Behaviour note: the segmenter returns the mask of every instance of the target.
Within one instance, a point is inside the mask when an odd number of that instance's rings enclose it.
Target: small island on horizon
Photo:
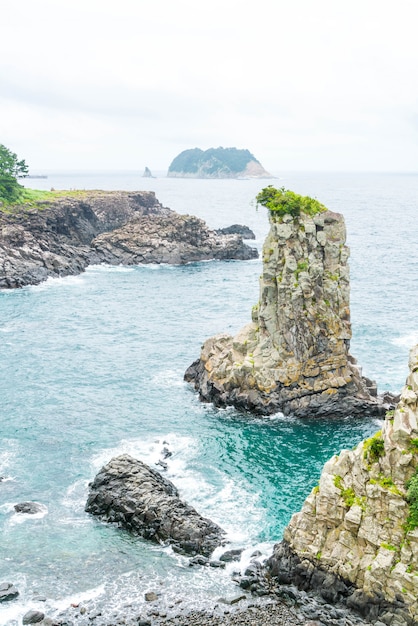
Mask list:
[[[199,148],[185,150],[175,157],[169,167],[167,177],[192,178],[209,178],[213,179],[220,178],[272,178],[271,174],[266,171],[260,163],[249,150],[232,147],[227,148],[220,147],[208,149],[204,151]]]

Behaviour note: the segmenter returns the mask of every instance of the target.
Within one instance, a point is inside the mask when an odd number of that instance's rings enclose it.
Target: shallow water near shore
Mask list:
[[[202,404],[183,379],[184,371],[197,356],[204,339],[218,332],[234,333],[250,320],[251,307],[257,300],[261,260],[199,263],[185,266],[91,267],[80,276],[51,280],[38,286],[0,293],[0,383],[1,405],[0,492],[1,564],[0,581],[13,582],[21,592],[18,600],[0,605],[0,623],[13,626],[29,608],[40,608],[48,614],[90,600],[106,611],[140,610],[146,590],[158,592],[167,607],[181,597],[183,606],[210,607],[219,596],[235,596],[238,590],[230,578],[232,571],[245,565],[256,548],[266,555],[318,479],[323,462],[341,449],[351,447],[380,428],[378,420],[298,420],[279,415],[261,419]],[[46,180],[28,181],[31,185],[60,188],[150,189],[165,206],[202,217],[214,228],[236,223],[248,224],[255,232],[258,250],[268,229],[267,216],[252,203],[257,192],[269,182],[312,196],[345,216],[351,253],[352,352],[362,366],[364,374],[378,381],[379,390],[400,391],[406,375],[409,348],[418,341],[418,258],[416,232],[418,176],[397,174],[287,174],[273,181],[203,181],[159,178],[146,180],[131,173],[51,174]],[[126,452],[156,468],[165,446],[171,453],[165,475],[173,481],[186,501],[226,530],[232,547],[245,547],[242,564],[229,564],[225,570],[189,567],[187,559],[96,520],[84,512],[89,482],[110,457]],[[44,509],[35,516],[14,513],[13,505],[26,500],[40,502]]]

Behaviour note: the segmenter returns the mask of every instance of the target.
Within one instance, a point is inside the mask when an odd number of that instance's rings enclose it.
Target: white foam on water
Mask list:
[[[30,285],[26,288],[31,291],[35,290],[38,291],[45,291],[54,288],[71,285],[78,285],[84,282],[85,278],[83,273],[74,276],[73,275],[58,277],[49,277],[44,281],[36,285]]]
[[[165,388],[170,387],[181,387],[187,385],[183,379],[184,372],[179,370],[167,369],[168,370],[163,370],[154,375],[151,379],[151,384],[156,386]]]
[[[86,268],[85,272],[88,273],[111,273],[111,272],[127,273],[135,271],[135,269],[133,266],[113,265],[107,265],[105,264],[101,265],[97,264],[95,265],[91,265]]]
[[[418,331],[414,331],[410,333],[393,339],[391,341],[392,344],[403,347],[411,348],[418,344]]]
[[[98,598],[105,593],[105,584],[101,584],[101,585],[85,591],[81,592],[75,592],[70,595],[57,600],[53,601],[52,606],[56,609],[61,611],[65,610],[69,607],[77,605]]]
[[[3,475],[8,469],[12,464],[18,453],[19,444],[16,440],[12,439],[4,439],[2,444],[4,449],[0,451],[0,474]],[[4,475],[4,479],[12,480],[15,479]]]
[[[66,508],[78,513],[83,512],[88,493],[88,480],[84,479],[77,481],[69,486],[66,491],[60,503]]]
[[[123,440],[117,447],[103,450],[92,458],[92,463],[95,473],[112,458],[124,454],[128,454],[152,467],[175,484],[182,499],[195,508],[202,515],[211,519],[226,531],[228,540],[235,545],[247,545],[253,542],[263,524],[264,511],[259,505],[259,495],[248,489],[241,479],[239,484],[215,467],[208,469],[214,480],[209,480],[200,470],[193,466],[193,461],[203,455],[195,438],[169,433],[164,436],[151,437],[147,439]],[[164,450],[169,452],[172,456],[165,456]],[[159,460],[167,466],[159,465]]]

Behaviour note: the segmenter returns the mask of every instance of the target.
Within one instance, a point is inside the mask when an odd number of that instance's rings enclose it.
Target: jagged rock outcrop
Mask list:
[[[349,351],[351,332],[349,301],[349,271],[347,263],[349,252],[345,244],[345,228],[343,216],[325,209],[313,215],[301,212],[295,216],[288,214],[280,215],[270,212],[270,230],[263,247],[263,272],[260,278],[260,302],[253,308],[252,321],[234,337],[224,334],[209,338],[204,344],[199,358],[186,370],[185,379],[194,383],[202,401],[209,401],[219,406],[233,405],[237,408],[261,414],[270,414],[278,411],[299,416],[337,416],[375,414],[382,414],[382,401],[376,397],[377,392],[375,384],[364,378]]]
[[[148,263],[182,263],[211,259],[249,259],[257,256],[257,251],[244,243],[239,235],[221,235],[209,229],[203,220],[190,216],[181,215],[161,205],[152,192],[94,191],[56,192],[47,200],[39,201],[33,205],[14,206],[12,210],[0,211],[0,288],[13,288],[39,283],[51,276],[63,276],[82,273],[90,263],[127,264]]]
[[[266,171],[258,160],[247,149],[238,149],[234,147],[225,148],[220,147],[208,149],[204,151],[199,148],[185,150],[175,157],[169,167],[167,177],[193,178],[271,178],[271,174]]]
[[[113,459],[101,469],[90,486],[90,491],[85,510],[109,522],[114,522],[133,533],[156,542],[170,545],[178,552],[190,555],[201,554],[209,558],[215,548],[224,543],[224,530],[208,519],[203,517],[192,507],[181,500],[178,491],[174,485],[160,474],[140,461],[125,454]]]
[[[243,239],[256,239],[255,233],[251,230],[248,226],[239,224],[233,224],[233,225],[226,227],[218,229],[216,232],[220,234],[237,234],[241,235]]]
[[[209,229],[202,219],[187,215],[182,215],[172,212],[168,217],[163,215],[137,216],[129,222],[129,227],[123,227],[96,237],[91,244],[92,251],[91,260],[95,263],[134,265],[145,263],[159,263],[182,264],[205,260],[249,259],[258,257],[257,250],[243,243],[242,236],[233,234],[220,234]]]
[[[148,178],[154,178],[150,169],[146,166],[143,175],[143,177]]]
[[[373,437],[360,443],[354,450],[345,450],[330,459],[324,466],[319,483],[307,498],[300,512],[294,515],[284,533],[284,541],[277,545],[268,565],[270,576],[283,583],[293,582],[303,589],[316,589],[328,602],[345,602],[348,607],[356,609],[369,619],[377,619],[386,624],[418,624],[418,515],[411,517],[412,496],[408,495],[407,486],[412,478],[418,482],[418,345],[410,353],[409,366],[410,372],[396,409],[387,415],[382,430]]]

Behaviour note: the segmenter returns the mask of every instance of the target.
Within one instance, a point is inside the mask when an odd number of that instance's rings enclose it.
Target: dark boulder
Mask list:
[[[36,502],[22,502],[15,505],[14,506],[15,511],[19,513],[30,514],[36,514],[42,512],[44,509],[43,505],[40,504]]]
[[[252,239],[252,240],[256,239],[255,233],[247,226],[238,224],[233,224],[233,225],[219,229],[216,232],[221,235],[238,234],[244,239],[249,240],[247,239]]]
[[[19,595],[19,592],[15,586],[11,583],[0,583],[0,603],[5,602],[11,600],[15,598]]]
[[[29,610],[23,617],[22,622],[24,625],[28,624],[32,624],[41,622],[44,618],[45,617],[44,613],[41,612],[36,610]]]
[[[192,507],[181,500],[175,486],[155,470],[128,455],[123,455],[113,459],[101,469],[90,486],[90,491],[85,510],[109,522],[113,522],[133,533],[158,543],[171,545],[175,551],[185,554],[210,556],[214,549],[224,543],[224,530],[208,519],[203,517]]]

